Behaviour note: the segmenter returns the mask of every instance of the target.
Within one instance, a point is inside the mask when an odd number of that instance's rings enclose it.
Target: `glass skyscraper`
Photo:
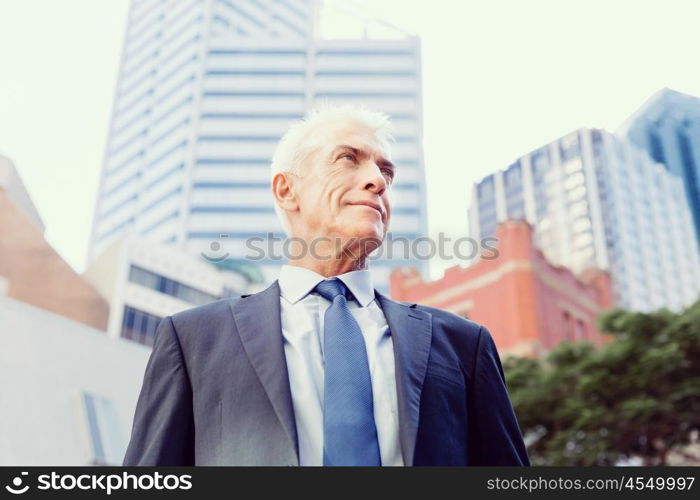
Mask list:
[[[666,88],[656,93],[619,128],[618,134],[626,136],[632,143],[646,150],[654,160],[665,165],[672,174],[682,179],[693,222],[695,235],[700,245],[700,98],[688,95]]]
[[[700,262],[693,233],[690,213],[683,195],[683,183],[644,151],[635,147],[626,140],[601,130],[580,129],[518,159],[506,169],[490,175],[474,185],[469,217],[470,235],[475,238],[493,237],[498,222],[508,219],[525,219],[534,226],[536,243],[550,261],[579,273],[593,267],[610,271],[615,301],[622,307],[645,311],[663,307],[678,309],[695,301],[700,293]]]
[[[320,103],[358,103],[389,113],[396,128],[393,161],[398,166],[391,229],[394,236],[414,239],[427,234],[423,153],[419,39],[410,36],[393,39],[322,40],[314,37],[318,6],[313,0],[134,0],[131,5],[91,239],[91,259],[124,233],[133,232],[197,255],[239,258],[258,254],[245,245],[249,238],[284,235],[275,214],[269,185],[271,157],[276,143],[289,125]],[[423,267],[422,262],[378,260],[372,262],[377,287],[386,290],[390,267],[400,264]],[[270,282],[282,261],[267,255],[259,262]]]

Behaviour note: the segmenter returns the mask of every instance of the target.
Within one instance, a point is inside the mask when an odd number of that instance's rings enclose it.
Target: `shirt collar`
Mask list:
[[[292,303],[296,303],[310,293],[318,283],[328,278],[308,269],[302,267],[285,264],[281,268],[278,281],[282,297]],[[374,299],[374,292],[369,269],[352,271],[337,276],[347,287],[362,307],[367,307]]]

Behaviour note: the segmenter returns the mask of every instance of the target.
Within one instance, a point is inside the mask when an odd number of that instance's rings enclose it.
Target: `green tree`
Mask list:
[[[677,315],[665,309],[650,314],[614,309],[603,313],[598,319],[599,329],[610,334],[614,339],[595,350],[591,343],[562,343],[549,353],[544,360],[510,357],[504,360],[504,368],[513,404],[527,442],[532,463],[540,465],[612,465],[621,460],[638,457],[647,465],[666,465],[670,451],[685,453],[688,461],[700,461],[700,457],[682,450],[700,430],[700,300]]]

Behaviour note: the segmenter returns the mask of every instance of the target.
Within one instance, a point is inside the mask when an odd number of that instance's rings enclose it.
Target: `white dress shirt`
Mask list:
[[[326,278],[310,270],[297,266],[283,265],[279,277],[282,332],[298,438],[300,465],[317,466],[323,465],[323,404],[324,394],[323,329],[324,315],[331,302],[316,293],[310,293],[318,283]],[[348,301],[349,309],[361,328],[366,347],[372,386],[375,421],[382,465],[404,465],[399,442],[399,426],[392,340],[384,314],[376,301],[369,270],[351,271],[337,276],[357,299]]]

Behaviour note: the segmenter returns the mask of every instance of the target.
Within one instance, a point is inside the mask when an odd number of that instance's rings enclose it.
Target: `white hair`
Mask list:
[[[325,104],[311,110],[302,120],[294,122],[280,140],[273,155],[271,169],[271,180],[278,172],[291,172],[299,174],[309,155],[322,147],[328,139],[328,134],[333,129],[332,125],[337,125],[343,123],[352,123],[372,131],[389,155],[389,145],[393,138],[392,134],[393,130],[389,115],[360,105],[333,105]],[[275,210],[286,234],[291,237],[291,228],[287,214],[275,200]]]

